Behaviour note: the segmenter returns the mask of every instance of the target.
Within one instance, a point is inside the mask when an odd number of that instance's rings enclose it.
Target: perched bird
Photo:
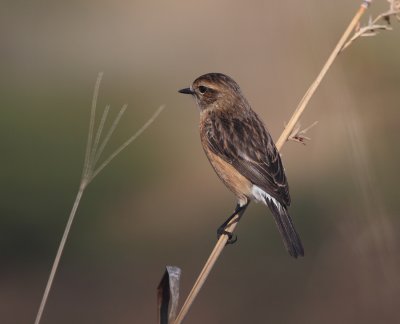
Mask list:
[[[279,153],[263,123],[243,95],[237,83],[229,76],[219,73],[210,73],[198,77],[190,87],[179,90],[180,93],[193,95],[200,112],[200,135],[203,148],[209,160],[215,171],[224,184],[236,195],[237,203],[235,211],[218,229],[218,235],[227,234],[230,242],[234,241],[231,234],[225,230],[229,222],[237,214],[241,217],[251,200],[264,203],[271,211],[283,240],[284,244],[290,255],[296,258],[304,255],[303,247],[287,209],[290,204],[290,198],[288,185]]]

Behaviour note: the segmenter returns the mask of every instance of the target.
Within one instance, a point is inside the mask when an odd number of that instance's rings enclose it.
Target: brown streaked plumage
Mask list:
[[[210,162],[217,174],[223,182],[237,197],[238,203],[235,213],[242,213],[251,200],[259,201],[267,205],[271,210],[288,252],[294,257],[303,256],[304,251],[300,240],[287,209],[290,204],[289,188],[280,156],[270,135],[267,131],[263,123],[247,102],[238,85],[232,78],[220,73],[210,73],[199,77],[192,83],[191,87],[180,90],[179,92],[193,95],[200,110],[200,137],[205,152]],[[224,228],[232,216],[219,228],[219,234],[224,233]]]

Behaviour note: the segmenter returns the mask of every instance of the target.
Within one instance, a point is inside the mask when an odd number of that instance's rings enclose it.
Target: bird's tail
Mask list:
[[[291,256],[295,258],[299,256],[304,256],[304,250],[299,236],[295,228],[292,220],[286,208],[275,199],[270,196],[268,197],[264,197],[264,200],[270,209],[274,217],[275,221],[283,240],[285,246]]]

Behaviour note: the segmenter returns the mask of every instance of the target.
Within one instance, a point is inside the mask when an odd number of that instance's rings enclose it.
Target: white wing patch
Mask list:
[[[261,202],[265,204],[267,204],[267,200],[269,202],[271,202],[279,209],[277,210],[282,210],[282,205],[273,197],[257,186],[253,184],[252,189],[252,193],[253,197],[257,202]]]

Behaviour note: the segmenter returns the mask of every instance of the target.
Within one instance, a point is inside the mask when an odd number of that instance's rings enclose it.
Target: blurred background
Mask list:
[[[0,178],[0,323],[33,323],[56,251],[79,185],[84,155],[93,87],[98,73],[103,71],[98,108],[111,104],[113,117],[125,102],[129,107],[108,148],[108,154],[138,129],[162,103],[166,109],[149,129],[110,164],[87,189],[81,202],[41,323],[156,323],[156,288],[167,264],[182,267],[181,302],[185,298],[216,241],[216,229],[234,209],[235,199],[214,174],[201,148],[198,133],[198,111],[191,99],[177,93],[178,89],[189,86],[196,77],[207,72],[224,72],[235,79],[276,140],[297,104],[314,78],[357,9],[360,1],[217,1],[13,1],[2,1],[0,10],[1,110],[0,127],[1,147]],[[286,252],[269,212],[264,206],[251,204],[238,228],[238,242],[225,250],[188,315],[186,323],[393,323],[398,319],[400,248],[398,169],[400,154],[398,135],[400,115],[400,23],[393,21],[393,31],[358,40],[338,58],[300,121],[304,127],[320,121],[308,134],[313,139],[305,146],[292,142],[286,144],[282,153],[292,195],[291,212],[305,247],[306,257],[295,261]],[[387,9],[387,1],[375,1],[369,13],[375,15]]]

